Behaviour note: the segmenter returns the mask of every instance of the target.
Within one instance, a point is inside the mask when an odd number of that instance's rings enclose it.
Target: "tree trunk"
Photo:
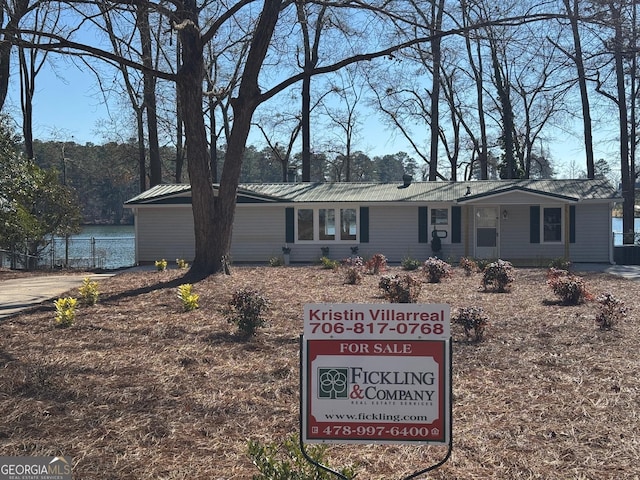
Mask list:
[[[210,180],[210,166],[207,151],[207,139],[202,109],[204,69],[203,48],[198,26],[196,1],[185,2],[185,17],[180,26],[180,37],[183,55],[183,63],[178,73],[178,92],[183,110],[187,151],[189,152],[188,170],[190,176],[195,239],[195,256],[189,275],[194,278],[203,278],[211,274],[228,271],[228,265],[238,185],[241,171],[242,159],[254,112],[261,101],[258,77],[279,16],[282,0],[265,0],[260,18],[256,26],[237,96],[232,102],[234,118],[229,140],[217,198]]]
[[[571,7],[570,0],[563,0],[570,21],[572,32],[575,52],[573,60],[576,66],[581,100],[583,119],[584,141],[586,156],[587,177],[590,179],[595,179],[595,165],[593,149],[593,141],[589,99],[587,87],[585,70],[581,43],[581,39],[578,26],[579,4],[579,0],[573,0],[573,7]]]
[[[143,72],[143,95],[144,99],[143,103],[145,107],[147,116],[147,128],[149,147],[149,160],[150,182],[151,187],[162,183],[162,173],[159,148],[156,98],[155,91],[156,80],[154,75],[149,72],[153,67],[153,63],[151,47],[152,42],[149,21],[149,13],[146,5],[142,4],[137,6],[137,25],[140,35],[142,54],[142,60],[143,64],[146,68]]]
[[[436,35],[431,42],[432,55],[433,61],[433,73],[430,115],[431,122],[430,143],[429,174],[428,181],[437,181],[438,163],[439,125],[440,76],[441,58],[441,37]],[[439,0],[436,4],[435,0],[432,4],[432,13],[433,25],[431,31],[432,36],[436,34],[441,30],[444,5],[444,0]]]

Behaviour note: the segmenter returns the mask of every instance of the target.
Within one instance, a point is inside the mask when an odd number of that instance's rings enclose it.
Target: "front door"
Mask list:
[[[497,207],[476,207],[475,212],[475,257],[481,259],[495,259],[499,258],[498,240],[498,224],[499,220]]]

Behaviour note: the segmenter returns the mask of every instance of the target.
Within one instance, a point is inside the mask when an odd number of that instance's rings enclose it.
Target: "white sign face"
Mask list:
[[[302,367],[303,441],[311,443],[328,442],[353,443],[447,443],[450,434],[448,421],[450,376],[449,341],[449,305],[435,305],[333,304],[329,305],[306,305],[305,310],[305,334],[303,338]]]
[[[387,339],[444,340],[450,339],[450,306],[446,304],[310,304],[304,306],[304,339],[337,339],[341,338],[358,339],[369,339],[382,338]]]

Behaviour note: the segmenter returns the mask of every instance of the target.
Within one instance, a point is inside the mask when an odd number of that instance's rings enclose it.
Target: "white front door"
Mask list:
[[[495,259],[499,258],[498,238],[498,226],[499,220],[497,207],[476,207],[474,216],[475,220],[475,257],[481,259]]]

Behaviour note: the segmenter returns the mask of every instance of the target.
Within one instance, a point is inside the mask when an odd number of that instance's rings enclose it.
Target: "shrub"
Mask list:
[[[483,276],[482,285],[485,291],[490,290],[501,292],[504,292],[508,290],[514,280],[514,270],[511,263],[500,259],[495,262],[490,263],[483,269]]]
[[[176,262],[178,269],[187,269],[189,266],[189,264],[183,259],[176,259]]]
[[[252,480],[329,480],[335,478],[333,474],[315,466],[306,459],[300,450],[298,437],[294,435],[288,438],[280,445],[274,443],[263,445],[258,442],[248,441],[248,453],[253,463],[261,474],[252,476]],[[306,447],[306,454],[319,464],[326,465],[325,454],[328,445],[315,445]],[[354,469],[349,466],[338,471],[345,478],[351,479],[355,477]]]
[[[552,268],[549,269],[547,283],[553,291],[555,295],[559,297],[564,305],[577,305],[592,299],[592,295],[588,292],[585,284],[582,278],[569,273],[569,271]]]
[[[568,271],[571,267],[571,263],[567,258],[561,257],[560,258],[552,259],[549,265],[550,270],[551,269],[558,269]]]
[[[597,297],[596,300],[598,304],[598,312],[595,320],[600,330],[608,330],[612,328],[614,324],[626,317],[628,310],[623,302],[610,293],[604,293]]]
[[[196,309],[199,307],[198,303],[199,295],[192,292],[192,285],[187,283],[188,284],[183,284],[178,287],[178,295],[182,303],[184,311],[188,312]]]
[[[450,277],[452,274],[451,266],[446,262],[442,260],[435,257],[430,257],[424,262],[423,267],[423,271],[427,278],[429,283],[439,283],[442,279]]]
[[[72,297],[63,297],[53,301],[56,309],[55,326],[64,328],[73,325],[75,320],[77,299]]]
[[[320,260],[320,261],[322,268],[327,269],[333,269],[333,270],[337,269],[340,264],[339,262],[335,260],[331,260],[331,259],[325,256],[322,256]]]
[[[376,275],[384,271],[387,267],[387,259],[382,253],[377,253],[372,256],[365,264],[365,268],[368,273]]]
[[[155,266],[158,272],[159,271],[165,271],[167,268],[168,262],[164,259],[161,260],[159,260],[155,261]]]
[[[95,305],[97,302],[99,297],[98,284],[96,281],[91,281],[88,277],[83,279],[83,282],[79,290],[80,295],[84,304],[89,305]]]
[[[269,265],[272,267],[279,267],[284,265],[284,261],[282,257],[278,256],[274,256],[269,259]]]
[[[461,257],[459,264],[460,266],[464,271],[466,276],[471,276],[473,272],[474,273],[479,271],[479,269],[478,265],[473,259],[465,257]]]
[[[410,257],[406,257],[401,260],[401,265],[404,270],[411,271],[416,270],[420,267],[422,263],[420,260],[414,259]]]
[[[355,256],[344,259],[341,263],[345,270],[345,283],[352,285],[358,285],[362,282],[363,278],[363,270],[364,266],[362,257]]]
[[[397,275],[393,276],[383,276],[379,282],[379,286],[383,291],[385,299],[386,299],[392,303],[416,303],[421,291],[422,283],[410,275],[401,276]]]
[[[264,327],[266,323],[263,317],[264,312],[268,309],[269,303],[267,299],[255,290],[247,288],[236,291],[223,312],[226,317],[228,322],[237,326],[239,334],[246,338],[254,336],[259,328]]]
[[[484,313],[482,307],[471,306],[469,307],[459,308],[456,314],[454,314],[452,318],[453,322],[462,325],[467,339],[477,342],[481,341],[483,337],[485,328],[488,324],[488,318]]]

